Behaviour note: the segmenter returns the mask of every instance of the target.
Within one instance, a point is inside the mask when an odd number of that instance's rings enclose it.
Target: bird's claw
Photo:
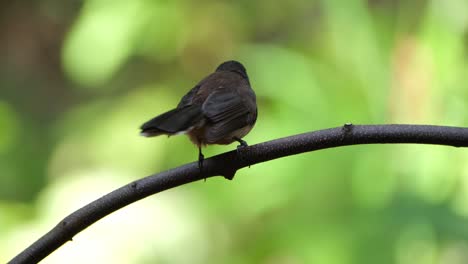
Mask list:
[[[204,156],[205,155],[201,154],[200,153],[198,162],[198,166],[200,170],[201,173],[203,170],[203,166]]]
[[[200,172],[201,175],[203,172],[203,168],[204,156],[201,151],[201,147],[199,147],[199,154],[198,165]],[[204,178],[204,181],[206,181],[206,178]]]
[[[237,146],[238,149],[243,147],[247,147],[248,146],[247,142],[237,137],[233,137],[235,138],[233,139],[237,141],[241,144]]]
[[[238,144],[236,151],[239,158],[239,160],[244,161],[244,156],[242,152],[244,148],[248,146],[247,142],[239,138],[235,137],[234,136],[234,140],[238,141],[240,144],[239,146]],[[250,169],[250,164],[249,167]]]

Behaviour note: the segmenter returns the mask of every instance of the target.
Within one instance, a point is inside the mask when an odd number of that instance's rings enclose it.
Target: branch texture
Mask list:
[[[107,194],[67,216],[60,223],[14,258],[9,262],[14,264],[25,263],[37,263],[74,237],[78,233],[107,215],[127,205],[153,194],[181,185],[202,179],[221,175],[228,179],[232,179],[238,169],[248,166],[278,158],[311,151],[342,146],[362,144],[384,144],[407,143],[443,145],[458,147],[468,147],[468,128],[421,125],[358,125],[346,124],[342,127],[334,128],[301,134],[270,141],[228,152],[206,159],[204,163],[203,172],[200,172],[196,162],[188,164],[163,172],[146,177],[128,184]]]

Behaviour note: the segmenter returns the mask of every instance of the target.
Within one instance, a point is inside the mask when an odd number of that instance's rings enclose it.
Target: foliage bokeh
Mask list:
[[[259,118],[255,128],[245,139],[251,144],[289,135],[340,125],[344,123],[418,123],[463,126],[468,124],[468,3],[462,0],[429,0],[407,1],[385,0],[196,1],[100,0],[69,1],[38,0],[0,3],[0,253],[0,262],[7,261],[47,231],[66,215],[117,187],[141,177],[195,160],[198,152],[185,137],[147,139],[138,136],[138,127],[142,122],[174,106],[184,93],[225,59],[237,59],[245,64],[258,97]],[[269,263],[468,263],[468,247],[468,154],[467,150],[433,146],[375,145],[332,149],[276,160],[239,171],[232,183],[219,178],[188,185],[156,195],[114,213],[86,230],[42,262],[47,263]],[[205,151],[206,156],[233,149],[232,146],[209,146]]]

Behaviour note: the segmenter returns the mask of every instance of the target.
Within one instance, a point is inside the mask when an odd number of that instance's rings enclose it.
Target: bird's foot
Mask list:
[[[244,158],[244,154],[243,152],[244,148],[248,146],[247,142],[237,137],[232,138],[240,143],[241,144],[237,146],[237,156],[238,156],[240,161],[245,161]],[[250,169],[250,164],[249,167]]]
[[[238,149],[243,147],[247,147],[248,146],[247,142],[237,137],[232,138],[236,141],[240,143],[241,144],[237,146]]]

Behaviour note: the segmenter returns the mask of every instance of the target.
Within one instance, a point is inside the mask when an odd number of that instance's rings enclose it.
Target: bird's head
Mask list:
[[[248,79],[248,78],[245,67],[239,62],[238,61],[230,60],[231,61],[226,61],[219,65],[216,70],[217,72],[222,71],[228,71],[235,72],[239,74],[245,78]]]

